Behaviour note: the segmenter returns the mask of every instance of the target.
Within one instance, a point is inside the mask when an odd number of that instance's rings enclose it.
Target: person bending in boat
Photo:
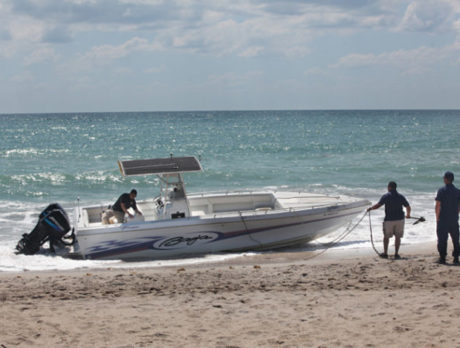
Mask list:
[[[133,189],[128,193],[123,193],[117,200],[112,207],[105,212],[102,217],[102,222],[105,224],[113,223],[113,216],[120,223],[124,222],[125,213],[126,214],[133,219],[134,215],[130,213],[128,209],[132,207],[136,214],[142,215],[142,213],[138,210],[135,199],[137,195],[137,190]]]
[[[402,207],[405,207],[406,213],[406,218],[410,218],[411,208],[408,202],[404,196],[397,192],[397,184],[392,181],[388,183],[388,192],[382,196],[379,202],[368,209],[368,211],[380,208],[383,205],[385,205],[385,216],[383,224],[383,231],[384,237],[383,241],[384,247],[384,252],[379,255],[383,258],[388,258],[388,247],[390,238],[395,237],[395,252],[394,259],[400,259],[399,251],[400,245],[404,232],[404,213]]]

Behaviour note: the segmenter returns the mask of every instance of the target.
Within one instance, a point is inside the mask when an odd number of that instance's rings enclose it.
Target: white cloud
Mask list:
[[[154,43],[149,43],[146,39],[135,37],[119,45],[105,45],[93,47],[91,50],[84,55],[84,59],[92,61],[93,60],[109,60],[118,59],[126,56],[134,52],[145,51],[153,51],[161,49],[161,45]]]
[[[39,47],[39,48],[35,50],[30,54],[24,58],[24,64],[27,66],[36,63],[49,60],[56,61],[58,57],[56,53],[53,48],[49,47]]]
[[[312,67],[307,69],[304,73],[305,76],[312,77],[316,76],[327,75],[328,70],[315,66],[317,67]]]
[[[13,41],[17,41],[36,42],[40,41],[45,31],[45,24],[41,21],[35,19],[25,18],[17,18],[13,21],[10,21],[8,25],[9,32],[11,36]]]
[[[22,71],[22,72],[15,75],[11,78],[11,81],[17,83],[26,83],[33,82],[34,80],[33,74],[29,71],[25,70],[27,71]]]
[[[150,74],[155,74],[160,73],[166,70],[165,66],[163,64],[162,66],[156,67],[152,67],[144,70],[145,73]]]
[[[16,24],[16,20],[10,23],[15,40],[29,40],[36,41],[44,38],[49,42],[66,42],[77,36],[79,32],[105,32],[107,36],[111,33],[126,31],[138,36],[154,37],[156,42],[167,48],[187,50],[221,55],[232,54],[248,57],[271,52],[290,55],[306,55],[309,51],[308,46],[312,39],[329,31],[344,33],[372,28],[394,27],[399,21],[398,14],[387,9],[383,0],[333,1],[298,1],[282,0],[260,1],[226,0],[217,2],[209,0],[200,1],[192,0],[163,1],[159,0],[120,0],[116,2],[105,0],[94,0],[88,1],[78,0],[43,0],[39,1],[25,0],[9,0],[11,17],[23,22]],[[439,10],[434,2],[424,6],[414,2],[408,7],[402,28],[424,28],[437,24],[445,10]],[[428,20],[422,14],[430,13],[431,8],[437,13],[436,20]],[[106,51],[111,48],[105,45],[102,50]],[[115,51],[108,55],[116,55]]]
[[[16,55],[17,49],[15,45],[10,41],[0,41],[0,58],[3,58],[10,59]]]
[[[364,76],[382,76],[389,71],[404,75],[407,80],[421,81],[420,74],[427,71],[439,71],[453,80],[460,63],[460,0],[450,0],[199,0],[0,0],[0,72],[5,76],[15,75],[14,81],[35,81],[87,90],[91,85],[96,96],[98,89],[103,93],[113,83],[121,91],[146,82],[150,87],[153,80],[162,84],[164,90],[177,91],[177,85],[181,85],[183,95],[187,96],[198,85],[204,95],[212,96],[214,91],[232,90],[232,86],[250,91],[250,87],[259,86],[261,90],[279,80],[288,81],[281,89],[301,92],[302,80],[309,86],[319,81],[331,81],[332,88],[348,71],[353,73],[344,77],[358,80]],[[247,95],[258,93],[257,87]],[[2,87],[7,89],[8,77]],[[152,95],[157,94],[152,86]]]
[[[451,45],[440,48],[422,47],[410,50],[400,50],[378,54],[371,53],[367,54],[350,54],[340,58],[336,64],[332,64],[330,68],[338,69],[345,68],[376,67],[390,67],[399,69],[401,72],[409,74],[420,74],[426,71],[435,68],[441,61],[445,64],[458,64],[457,58],[460,51],[460,44],[456,44]]]
[[[89,4],[93,5],[98,3],[98,0],[64,0],[65,3],[70,3],[79,5],[88,4]]]
[[[460,34],[460,19],[456,20],[453,24],[454,29]]]
[[[460,11],[457,0],[358,0],[354,1],[286,0],[227,0],[217,1],[177,0],[173,1],[155,0],[119,0],[115,2],[110,0],[6,0],[0,9],[0,18],[10,18],[6,25],[13,40],[19,45],[42,40],[51,43],[67,43],[83,32],[97,32],[109,37],[123,31],[148,41],[159,47],[218,55],[235,55],[247,57],[273,53],[291,56],[302,56],[310,53],[310,41],[328,33],[340,35],[351,35],[356,31],[394,29],[411,31],[444,30],[459,30],[458,18],[454,15]],[[127,54],[126,48],[112,44],[100,44],[89,55],[94,56],[121,57]],[[407,4],[405,12],[399,14],[396,9]]]
[[[260,71],[251,71],[244,73],[240,73],[230,72],[222,74],[217,74],[219,75],[214,74],[209,76],[208,81],[210,85],[226,86],[231,87],[236,87],[248,84],[248,82],[261,77],[264,74]]]
[[[245,50],[240,53],[239,52],[239,56],[244,57],[253,57],[258,55],[265,49],[261,46],[252,46],[254,47],[249,47]]]
[[[453,9],[449,1],[439,0],[417,0],[411,2],[408,6],[403,17],[400,28],[401,30],[416,31],[448,30],[452,25],[452,11]]]

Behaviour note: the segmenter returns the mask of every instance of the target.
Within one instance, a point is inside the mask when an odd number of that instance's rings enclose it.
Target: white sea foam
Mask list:
[[[66,179],[65,175],[61,174],[51,173],[37,173],[33,174],[28,174],[12,175],[11,178],[15,185],[18,185],[22,187],[26,187],[34,185],[38,188],[40,183],[48,183],[52,185],[59,185],[64,183]],[[36,196],[41,196],[45,194],[40,191],[26,191],[29,195]]]
[[[92,183],[100,183],[107,182],[120,183],[123,181],[121,177],[101,171],[96,171],[98,172],[94,172],[76,175],[75,178],[78,181],[88,181]]]
[[[436,241],[436,226],[434,210],[434,194],[420,193],[409,192],[404,194],[411,205],[412,211],[411,215],[415,217],[424,217],[426,221],[418,223],[414,225],[415,219],[406,219],[404,237],[402,240],[402,246],[410,244]],[[370,232],[371,226],[374,242],[379,249],[381,249],[383,240],[382,225],[384,217],[384,206],[379,209],[371,211],[371,217],[370,222],[368,216],[364,217],[361,223],[341,242],[334,248],[371,248]],[[315,241],[311,245],[316,247],[321,243],[327,243],[331,241],[345,229],[345,227],[335,233]],[[377,203],[382,193],[375,190],[368,190],[364,197],[370,200],[373,204]],[[362,216],[355,217],[354,223]],[[393,239],[390,243],[391,247],[393,246]]]
[[[44,149],[28,148],[24,148],[26,149],[13,149],[7,150],[3,152],[0,152],[0,156],[9,157],[14,156],[18,156],[41,155],[49,153],[67,153],[71,150],[67,149],[54,149],[50,148]]]
[[[31,148],[29,149],[14,149],[5,151],[5,156],[8,157],[12,155],[27,155],[32,154],[36,155],[40,152],[39,151],[38,149]]]
[[[215,262],[251,255],[250,253],[214,254],[201,257],[183,259],[139,262],[125,262],[117,260],[104,261],[94,260],[76,260],[55,256],[42,254],[29,256],[15,254],[15,247],[23,233],[29,233],[34,227],[38,220],[38,216],[44,206],[31,203],[0,201],[0,206],[4,207],[0,211],[0,272],[42,271],[57,270],[90,269],[96,268],[100,269],[109,267],[114,268],[128,268],[151,267],[174,266],[184,266],[192,264]],[[73,213],[72,204],[63,206],[69,214],[70,221],[73,221]]]
[[[88,268],[123,268],[172,266],[221,261],[234,258],[243,257],[249,253],[242,253],[211,255],[202,257],[174,260],[167,260],[130,263],[118,261],[71,260],[57,256],[38,255],[28,256],[14,254],[14,248],[23,233],[29,233],[36,223],[41,208],[31,203],[9,202],[0,202],[4,207],[0,212],[0,271],[54,270],[66,270]],[[432,241],[436,239],[435,227],[433,194],[407,194],[406,196],[412,207],[412,215],[425,217],[426,221],[412,226],[413,220],[407,220],[401,253],[403,251],[404,245]],[[364,248],[371,248],[369,221],[367,215],[362,221],[349,235],[333,248],[343,249]],[[374,239],[377,248],[381,250],[382,240],[382,231],[381,227],[384,215],[384,208],[370,212]],[[342,233],[346,227],[346,226],[330,235],[295,250],[318,250],[324,248],[323,243],[329,243]],[[379,199],[382,192],[368,192],[367,198],[374,203]],[[72,222],[72,210],[70,205],[67,209]],[[352,225],[362,217],[362,215],[356,217]],[[336,192],[342,190],[336,188]]]
[[[193,258],[137,262],[125,262],[117,260],[107,260],[101,261],[97,260],[75,260],[52,255],[34,255],[30,256],[22,255],[16,255],[14,252],[15,243],[11,242],[0,244],[0,272],[44,271],[59,270],[96,269],[113,268],[117,269],[130,268],[150,268],[170,266],[184,266],[196,264],[218,262],[252,255],[253,253],[214,254]]]

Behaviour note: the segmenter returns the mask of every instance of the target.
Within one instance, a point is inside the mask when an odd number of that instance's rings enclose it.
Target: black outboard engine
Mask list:
[[[62,239],[70,230],[70,224],[68,216],[64,209],[59,204],[55,203],[50,205],[40,213],[38,222],[34,229],[28,234],[23,234],[22,238],[18,243],[16,247],[17,253],[21,253],[27,255],[32,255],[36,253],[40,250],[40,246],[49,240],[50,242],[50,250],[54,251],[53,242],[62,241]]]

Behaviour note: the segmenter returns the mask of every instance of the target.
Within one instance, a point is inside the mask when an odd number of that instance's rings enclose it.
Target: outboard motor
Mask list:
[[[71,243],[65,243],[62,239],[71,229],[68,216],[64,209],[59,204],[55,203],[50,205],[40,213],[38,222],[34,229],[28,234],[23,234],[22,238],[18,243],[16,247],[17,253],[21,253],[27,255],[32,255],[38,252],[40,248],[46,241],[50,240],[50,250],[54,251],[53,243],[60,241],[67,245],[71,245],[74,241]],[[74,237],[73,232],[72,235]]]

